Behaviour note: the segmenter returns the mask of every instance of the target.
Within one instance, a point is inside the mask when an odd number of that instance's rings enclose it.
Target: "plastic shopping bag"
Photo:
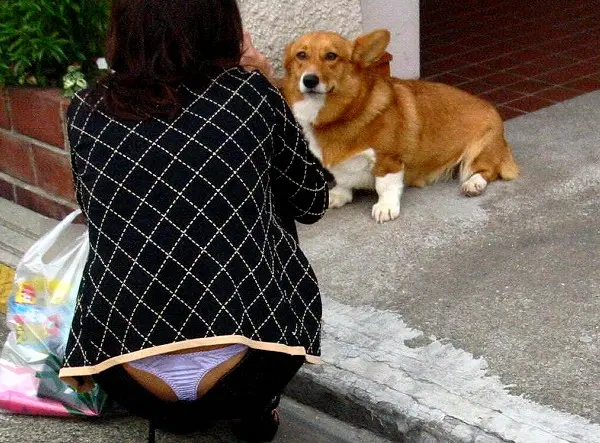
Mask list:
[[[78,393],[58,378],[58,372],[64,357],[65,348],[74,311],[78,290],[89,249],[88,231],[66,242],[61,237],[81,211],[75,211],[37,241],[25,254],[17,267],[12,290],[8,300],[7,318],[9,333],[5,344],[0,355],[0,408],[17,413],[60,416],[77,415],[99,415],[106,401],[105,394],[96,386],[90,393]],[[56,253],[56,248],[62,244],[66,245]]]

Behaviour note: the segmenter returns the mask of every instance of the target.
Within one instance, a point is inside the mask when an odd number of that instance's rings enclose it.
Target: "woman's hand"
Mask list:
[[[240,62],[241,66],[248,71],[258,70],[269,79],[273,83],[275,72],[271,64],[267,58],[253,46],[251,35],[246,31],[244,31],[244,37],[242,51],[242,56]]]

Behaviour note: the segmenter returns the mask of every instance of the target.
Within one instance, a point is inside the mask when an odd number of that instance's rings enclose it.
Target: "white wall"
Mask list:
[[[419,0],[238,0],[244,22],[244,27],[252,33],[255,45],[267,55],[281,74],[281,61],[284,46],[302,34],[313,31],[324,30],[338,32],[348,38],[354,38],[364,32],[379,28],[387,28],[393,33],[389,51],[394,57],[392,64],[392,73],[397,76],[407,78],[417,78],[419,74]]]
[[[388,50],[394,58],[391,64],[392,75],[403,78],[418,78],[420,73],[419,0],[361,0],[364,33],[380,28],[387,28],[392,32],[392,38]]]

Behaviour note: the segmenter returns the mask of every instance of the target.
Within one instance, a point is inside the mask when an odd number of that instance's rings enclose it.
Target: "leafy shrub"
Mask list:
[[[62,78],[67,72],[69,66],[76,64],[85,76],[93,75],[96,69],[95,58],[103,56],[110,0],[0,0],[0,86],[21,85],[60,86]]]

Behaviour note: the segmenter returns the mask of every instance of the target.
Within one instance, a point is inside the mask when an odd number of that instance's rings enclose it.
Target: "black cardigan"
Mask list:
[[[116,120],[96,109],[88,91],[76,94],[68,110],[68,130],[77,198],[89,225],[90,251],[83,277],[61,376],[89,375],[136,358],[200,345],[220,343],[245,343],[253,347],[317,357],[320,353],[321,302],[316,277],[298,244],[292,219],[309,224],[321,219],[327,207],[327,184],[322,170],[307,148],[307,144],[283,97],[261,75],[234,68],[220,73],[204,91],[182,86],[183,112],[171,122],[152,118],[141,122]]]

